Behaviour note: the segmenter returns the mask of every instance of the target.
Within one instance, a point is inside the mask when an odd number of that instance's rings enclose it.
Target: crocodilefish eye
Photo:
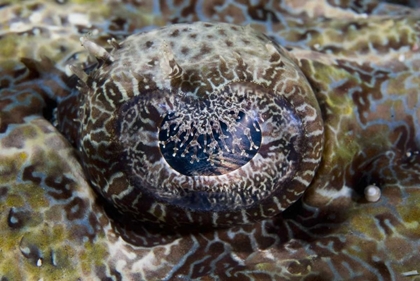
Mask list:
[[[83,163],[93,187],[118,210],[138,220],[174,224],[194,224],[220,226],[246,223],[272,217],[284,210],[300,197],[313,178],[320,161],[323,147],[323,122],[317,101],[307,80],[287,51],[264,35],[251,28],[222,23],[216,24],[198,22],[191,24],[178,24],[131,36],[121,43],[111,40],[112,50],[108,51],[85,38],[80,39],[85,48],[102,62],[87,75],[80,67],[71,68],[80,79],[78,91],[74,141],[81,153]],[[61,104],[61,116],[68,116],[69,105]]]

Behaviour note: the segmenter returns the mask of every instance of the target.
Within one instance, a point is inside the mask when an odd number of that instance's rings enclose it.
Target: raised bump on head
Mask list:
[[[380,188],[374,185],[369,185],[364,189],[364,193],[365,199],[369,202],[377,202],[381,197],[381,192]]]
[[[112,39],[108,39],[107,42],[110,45],[115,49],[117,49],[121,48],[121,46],[119,42],[117,42],[115,38],[110,38]]]
[[[162,56],[160,58],[160,66],[162,71],[164,75],[167,79],[171,79],[176,78],[181,76],[183,71],[182,69],[176,61],[174,57],[173,51],[171,50],[167,44],[162,44],[160,52]]]
[[[84,83],[86,83],[88,78],[88,76],[80,67],[73,65],[68,65],[69,68],[71,72],[75,75]]]
[[[110,63],[114,61],[114,59],[111,55],[111,54],[106,51],[105,48],[102,47],[86,38],[87,37],[83,36],[79,38],[82,45],[89,53],[90,54],[94,56],[98,59],[100,59],[108,63]]]

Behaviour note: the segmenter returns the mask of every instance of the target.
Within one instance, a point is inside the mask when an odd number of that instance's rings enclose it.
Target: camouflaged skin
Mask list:
[[[184,224],[209,225],[216,227],[248,223],[274,217],[300,198],[316,173],[322,155],[324,128],[317,100],[306,78],[285,51],[262,34],[246,27],[221,23],[216,24],[197,22],[188,24],[176,24],[142,34],[130,36],[111,51],[112,62],[106,62],[92,71],[81,86],[77,104],[70,103],[70,107],[80,108],[73,124],[78,132],[74,140],[83,157],[83,162],[93,187],[119,210],[141,221],[178,225]],[[60,122],[62,116],[71,115],[61,109],[63,104],[68,109],[68,100],[58,105],[58,128],[64,132],[68,122]],[[247,141],[258,133],[254,129],[257,123],[261,140],[260,147],[246,150]],[[160,141],[161,135],[168,136],[170,131],[172,135],[166,141]],[[169,164],[174,157],[177,166]],[[248,159],[248,152],[257,153]],[[195,174],[183,174],[188,171]]]
[[[244,4],[232,1],[208,4],[185,1],[177,3],[158,1],[149,3],[101,1],[56,3],[52,1],[29,1],[22,3],[10,2],[1,6],[0,39],[0,273],[2,280],[332,280],[415,280],[420,262],[420,218],[419,131],[419,18],[417,9],[369,1],[284,1],[274,4],[262,2]],[[317,97],[324,119],[325,143],[322,161],[315,178],[302,198],[276,218],[248,225],[215,230],[190,227],[183,229],[129,223],[97,197],[90,188],[74,148],[52,125],[55,105],[70,93],[75,81],[67,79],[65,64],[86,61],[78,40],[81,34],[90,31],[92,40],[105,46],[105,40],[112,36],[120,39],[132,33],[171,23],[198,21],[226,21],[242,25],[250,24],[255,29],[266,33],[290,52],[309,81]],[[367,203],[363,197],[363,189],[370,184],[376,184],[382,191],[382,198],[376,203]]]

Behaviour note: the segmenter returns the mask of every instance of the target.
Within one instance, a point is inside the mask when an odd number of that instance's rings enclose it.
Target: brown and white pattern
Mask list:
[[[417,9],[371,1],[309,1],[298,4],[294,1],[240,3],[235,1],[206,2],[180,1],[121,2],[107,1],[87,4],[29,1],[1,5],[0,68],[0,274],[3,280],[350,280],[412,280],[420,269],[420,227],[418,223],[420,210],[419,139],[419,18]],[[248,109],[263,110],[272,104],[256,98],[263,94],[280,99],[275,108],[283,118],[297,117],[296,127],[284,133],[312,139],[309,123],[315,131],[324,130],[324,142],[319,168],[303,175],[310,183],[301,198],[276,216],[251,223],[222,228],[201,225],[176,226],[183,221],[171,217],[173,200],[163,200],[153,192],[144,206],[146,210],[153,201],[159,205],[149,217],[137,217],[135,221],[113,208],[109,201],[93,193],[92,184],[98,191],[111,182],[103,173],[121,164],[123,172],[130,167],[143,171],[131,162],[141,150],[125,156],[126,161],[112,162],[113,150],[106,146],[112,139],[122,153],[142,134],[148,112],[135,110],[140,108],[173,110],[161,115],[163,135],[147,127],[152,136],[144,143],[160,151],[169,146],[181,132],[170,127],[180,123],[207,125],[207,117],[199,121],[192,111],[182,111],[184,102],[200,93],[201,102],[213,92],[219,93],[213,105],[233,100],[241,106],[229,112],[212,105],[208,108],[219,110],[216,115],[241,133],[237,139],[245,138],[249,141],[237,150],[248,154],[251,146],[258,152],[251,157],[242,159],[242,164],[221,166],[217,169],[189,171],[196,177],[224,177],[249,165],[261,155],[269,132],[264,126],[271,123],[259,113],[250,116]],[[267,78],[276,75],[287,78],[305,97],[323,120],[323,127],[299,112],[303,99],[293,100],[290,89],[278,90],[283,80]],[[169,31],[179,30],[180,24],[158,30],[156,26],[196,21],[213,22],[207,32],[196,32],[205,37],[182,43],[189,33],[171,37]],[[96,69],[82,50],[78,39],[85,35],[84,45],[95,42],[103,47],[111,37],[117,38],[109,57],[104,52],[90,51],[105,59]],[[232,27],[218,22],[236,23],[237,32],[230,33],[232,47],[212,30]],[[363,192],[369,185],[379,187],[381,199],[369,203]],[[79,84],[83,96],[78,96],[75,77],[69,78],[68,64],[79,65],[72,68],[86,83]],[[229,215],[233,208],[217,225],[246,222]],[[321,148],[301,140],[313,154],[312,159],[318,159]],[[194,42],[205,43],[213,52],[192,48]],[[258,182],[266,180],[265,171],[253,170]],[[192,94],[175,103],[180,89]],[[148,41],[153,42],[155,49],[138,52]],[[145,75],[155,75],[154,84],[144,83]],[[204,30],[203,22],[184,26]],[[143,36],[151,36],[143,45],[135,41]],[[219,159],[216,153],[208,154],[217,166]],[[152,32],[125,38],[135,32],[147,30]],[[191,147],[189,157],[203,155]],[[62,123],[63,136],[52,124]],[[190,73],[197,73],[198,78],[184,79]],[[214,131],[227,136],[228,131],[221,128]],[[251,104],[243,103],[243,97],[251,97]],[[210,131],[193,134],[198,139]],[[159,225],[143,221],[160,219]],[[194,52],[206,54],[193,60]],[[182,53],[182,46],[191,50],[187,55]],[[102,152],[93,157],[90,152],[96,149]],[[233,38],[246,36],[248,43]],[[257,68],[275,70],[265,74]],[[246,131],[254,127],[254,138]],[[291,197],[294,202],[303,188]],[[135,47],[124,47],[125,42],[131,42]],[[82,74],[81,67],[88,69],[88,75]],[[155,37],[160,32],[169,32],[165,36]],[[123,61],[127,67],[114,67]],[[55,120],[57,104],[60,118]],[[219,78],[229,75],[234,78],[223,80]],[[139,69],[151,61],[149,68]],[[219,213],[215,204],[212,213]],[[104,144],[105,152],[97,144]],[[81,156],[75,147],[81,147]]]
[[[79,141],[84,163],[93,186],[120,210],[143,220],[175,224],[193,223],[218,227],[251,222],[276,215],[297,200],[312,180],[320,160],[323,146],[323,126],[317,101],[306,79],[282,48],[248,27],[225,24],[198,23],[174,25],[143,34],[130,36],[106,56],[113,59],[106,61],[86,78],[80,91],[79,103],[75,105],[80,111],[74,123],[79,131],[74,142]],[[103,55],[92,49],[104,50],[85,40],[98,57]],[[59,117],[68,115],[59,105]],[[165,151],[173,142],[172,151]],[[254,147],[245,150],[245,145]]]

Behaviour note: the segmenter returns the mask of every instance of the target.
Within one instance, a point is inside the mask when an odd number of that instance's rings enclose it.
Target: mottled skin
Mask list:
[[[142,221],[179,225],[186,224],[220,226],[253,222],[273,217],[284,210],[298,199],[314,177],[322,155],[324,128],[318,103],[306,78],[285,51],[264,35],[249,28],[223,23],[214,24],[199,22],[187,24],[177,24],[129,37],[108,54],[109,60],[90,72],[89,77],[81,73],[80,91],[76,91],[58,106],[58,128],[62,131],[72,128],[77,132],[69,135],[77,145],[92,186],[122,212],[131,214]],[[252,134],[262,140],[251,150],[246,149]],[[74,108],[80,108],[72,122],[67,121]],[[164,155],[166,147],[176,144]],[[253,152],[257,153],[251,157],[245,156]],[[171,164],[173,157],[178,161]],[[253,128],[258,125],[258,132]]]
[[[303,6],[285,0],[281,5],[258,4],[253,6],[230,2],[216,7],[191,3],[142,5],[138,11],[131,9],[135,4],[41,4],[7,5],[0,10],[2,16],[0,102],[0,235],[0,272],[3,280],[135,280],[286,280],[411,280],[404,273],[420,269],[420,227],[418,222],[420,214],[419,135],[419,47],[418,12],[413,9],[367,1],[337,5],[309,1]],[[309,81],[319,103],[324,121],[325,143],[321,164],[314,179],[302,198],[277,217],[252,224],[215,230],[190,227],[186,229],[129,223],[95,195],[88,183],[74,148],[51,124],[52,108],[69,94],[75,82],[63,73],[66,62],[84,61],[84,55],[72,56],[81,50],[78,41],[80,34],[89,30],[99,30],[91,35],[97,43],[112,36],[117,38],[158,24],[197,21],[230,21],[242,25],[250,23],[254,29],[265,32],[289,51]],[[363,197],[363,188],[373,183],[381,188],[382,197],[377,203],[367,203]],[[86,19],[71,17],[73,11],[85,15]],[[26,67],[18,61],[21,56],[42,61],[22,60]],[[30,33],[25,37],[17,36],[22,32]],[[31,27],[42,27],[40,33]]]

